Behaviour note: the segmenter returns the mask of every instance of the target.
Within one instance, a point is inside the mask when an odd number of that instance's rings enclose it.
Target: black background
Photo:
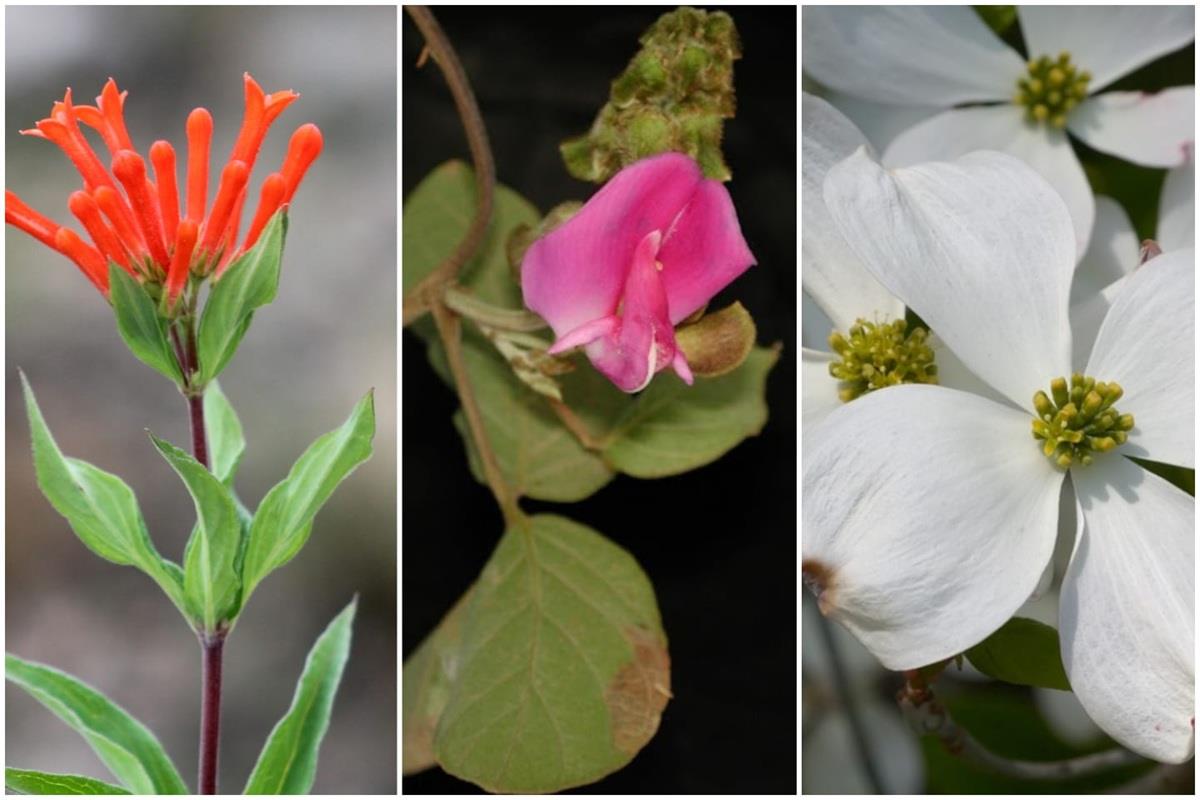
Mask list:
[[[768,382],[769,422],[763,431],[712,465],[677,477],[643,481],[621,476],[584,502],[568,506],[524,501],[526,510],[555,510],[595,528],[633,553],[654,583],[670,645],[674,699],[668,704],[658,733],[628,767],[580,791],[627,793],[793,793],[796,789],[796,306],[796,25],[794,8],[731,8],[745,56],[734,65],[738,116],[725,122],[725,155],[734,177],[728,185],[746,238],[759,263],[713,301],[712,309],[738,298],[755,317],[760,344],[782,342],[783,353]],[[597,187],[570,178],[557,152],[560,140],[587,131],[615,79],[638,49],[637,38],[666,8],[485,8],[441,7],[435,12],[471,79],[491,140],[499,178],[544,211],[567,199],[586,199]],[[432,373],[416,336],[404,332],[402,375],[403,652],[409,656],[482,569],[503,528],[501,517],[487,489],[470,478],[460,438],[450,423],[457,399]],[[401,64],[403,190],[405,197],[430,170],[449,158],[470,159],[452,101],[436,65],[415,68],[422,44],[420,33],[405,15]],[[435,768],[403,779],[408,794],[478,791]]]

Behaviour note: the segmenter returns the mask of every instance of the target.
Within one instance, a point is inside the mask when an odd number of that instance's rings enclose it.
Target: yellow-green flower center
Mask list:
[[[1111,451],[1126,441],[1130,430],[1135,426],[1133,414],[1121,414],[1113,405],[1123,394],[1123,389],[1116,383],[1097,382],[1095,378],[1074,373],[1069,384],[1064,377],[1051,380],[1051,396],[1040,390],[1034,395],[1033,404],[1037,415],[1032,424],[1033,437],[1042,442],[1043,453],[1062,469],[1077,465],[1086,466],[1092,463],[1095,454]]]
[[[849,402],[866,393],[879,389],[904,383],[936,384],[938,381],[933,349],[927,344],[928,330],[914,325],[910,331],[906,320],[900,319],[889,322],[869,322],[860,318],[850,327],[847,337],[837,331],[832,332],[828,340],[832,349],[841,358],[829,365],[830,375],[840,381],[839,398],[844,402]]]
[[[1018,88],[1013,101],[1026,109],[1026,120],[1035,123],[1046,123],[1058,129],[1065,127],[1068,114],[1087,97],[1087,87],[1091,77],[1090,72],[1078,70],[1071,61],[1069,53],[1063,51],[1056,59],[1043,55],[1027,62],[1027,74],[1018,80]]]

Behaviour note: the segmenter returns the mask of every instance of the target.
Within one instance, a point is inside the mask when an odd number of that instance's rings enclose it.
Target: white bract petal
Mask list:
[[[1105,196],[1096,196],[1096,219],[1087,251],[1076,268],[1072,284],[1070,313],[1072,333],[1072,365],[1077,368],[1086,363],[1103,319],[1120,288],[1115,284],[1134,270],[1139,260],[1139,245],[1136,233],[1123,207],[1113,199]]]
[[[806,435],[802,464],[804,493],[801,547],[806,582],[818,589],[823,611],[848,628],[891,670],[913,669],[962,652],[998,629],[1032,593],[1054,547],[1062,473],[1054,468],[1029,438],[1030,415],[971,394],[935,386],[903,385],[871,393],[842,406]]]
[[[1181,48],[1194,38],[1194,12],[1192,6],[1058,6],[1020,5],[1018,11],[1021,28],[1029,55],[1034,58],[1043,55],[1054,57],[1063,51],[1070,53],[1072,62],[1093,75],[1088,89],[1096,92],[1122,76],[1162,55]]]
[[[994,150],[1008,153],[1022,160],[1047,180],[1067,205],[1075,231],[1076,254],[1082,254],[1090,237],[1094,213],[1093,195],[1086,177],[1065,133],[1042,125],[1029,125],[1024,118],[1024,111],[1015,104],[974,107],[946,111],[915,126],[896,137],[883,155],[883,163],[890,167],[903,167],[931,161],[947,161],[978,150]]]
[[[1195,200],[1195,177],[1194,160],[1190,159],[1186,164],[1168,171],[1160,199],[1157,234],[1157,240],[1164,251],[1189,248],[1194,248]]]
[[[828,346],[828,337],[835,327],[832,322],[811,297],[806,292],[802,292],[801,299],[801,325],[802,345],[806,347],[824,348]]]
[[[973,393],[1002,403],[1006,400],[999,392],[970,371],[957,355],[935,334],[929,336],[929,345],[934,351],[938,379],[937,384],[948,388]]]
[[[1147,262],[1125,280],[1101,326],[1084,374],[1117,383],[1125,390],[1119,408],[1134,415],[1135,426],[1121,452],[1175,465],[1194,467],[1194,312],[1195,261],[1192,249],[1163,254]]]
[[[1090,358],[1101,326],[1115,300],[1123,291],[1129,275],[1117,280],[1100,290],[1088,293],[1077,301],[1073,301],[1070,309],[1073,347],[1072,362],[1073,367],[1087,364]]]
[[[1168,88],[1152,95],[1144,92],[1110,92],[1088,98],[1068,118],[1068,129],[1076,136],[1095,149],[1146,167],[1178,167],[1190,159],[1194,143],[1194,86]]]
[[[886,171],[860,151],[832,169],[825,182],[825,201],[834,220],[873,275],[925,321],[974,373],[1023,409],[1030,406],[1032,393],[1056,376],[1069,374],[1070,350],[1068,299],[1075,254],[1071,221],[1065,205],[1047,183],[1022,162],[1000,153],[975,153],[948,164],[936,164]]]
[[[1060,641],[1064,665],[1076,696],[1101,728],[1124,746],[1157,761],[1179,764],[1194,754],[1194,500],[1180,490],[1121,456],[1100,458],[1092,466],[1072,472],[1085,523],[1064,582],[1060,606]]]
[[[828,87],[872,101],[904,105],[948,107],[962,102],[1008,100],[1024,67],[1021,58],[986,26],[972,8],[961,6],[804,6],[802,13],[802,67],[807,74]]]
[[[823,181],[830,168],[858,149],[867,145],[867,141],[849,120],[826,101],[809,94],[802,94],[803,129],[802,149],[802,286],[839,330],[847,330],[859,317],[874,321],[876,317],[894,318],[903,315],[903,306],[872,277],[846,243],[830,218],[822,194]]]
[[[828,102],[848,117],[868,140],[877,152],[884,152],[894,139],[909,128],[942,111],[939,106],[914,106],[875,102],[834,90],[826,90],[823,95]]]
[[[833,411],[843,404],[838,395],[838,381],[829,374],[829,364],[837,358],[833,354],[804,347],[802,351],[802,373],[801,378],[802,398],[801,402],[802,424],[806,431],[829,415]]]

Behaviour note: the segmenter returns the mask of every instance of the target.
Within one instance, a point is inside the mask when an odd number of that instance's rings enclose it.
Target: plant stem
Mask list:
[[[605,443],[595,437],[583,421],[565,402],[551,398],[547,398],[547,402],[563,424],[576,438],[585,449],[595,452],[603,451]]]
[[[447,285],[444,294],[445,304],[458,314],[493,328],[511,332],[530,332],[544,329],[549,326],[542,318],[530,311],[522,309],[512,309],[494,306],[478,298],[456,285]]]
[[[217,791],[221,687],[224,631],[211,634],[201,634],[200,639],[203,653],[202,680],[201,731],[199,762],[199,793],[203,795],[215,795]]]
[[[1147,763],[1143,757],[1122,748],[1118,748],[1059,761],[1026,761],[1007,758],[989,750],[955,722],[946,708],[937,700],[927,682],[915,671],[908,671],[906,684],[897,697],[902,712],[914,731],[923,736],[934,735],[939,739],[947,752],[1003,775],[1029,780],[1065,779],[1098,773],[1119,767]]]

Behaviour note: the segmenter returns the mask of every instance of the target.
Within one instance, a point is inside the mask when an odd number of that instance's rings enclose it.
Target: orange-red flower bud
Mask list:
[[[191,257],[195,247],[198,235],[198,227],[196,223],[188,218],[179,223],[172,260],[167,275],[168,307],[173,307],[186,283],[188,274]]]
[[[180,215],[176,174],[176,158],[174,149],[167,141],[159,140],[150,147],[150,158],[153,165],[157,184],[157,191],[165,241],[174,242]]]
[[[280,173],[273,173],[265,179],[261,189],[260,200],[245,241],[241,248],[242,252],[248,250],[255,245],[265,225],[282,204],[284,195],[286,191],[286,183]]]
[[[52,220],[46,217],[24,203],[14,192],[6,190],[5,215],[6,222],[15,226],[50,247],[56,249],[55,236],[60,226]]]
[[[99,252],[82,241],[76,233],[68,228],[59,228],[56,234],[55,248],[73,260],[89,280],[107,297],[108,293],[108,281],[106,261]]]
[[[123,104],[128,92],[120,92],[113,79],[109,78],[102,91],[101,95],[96,98],[97,107],[82,105],[76,106],[74,110],[77,118],[100,133],[110,153],[114,155],[121,150],[134,150],[133,144],[126,128],[123,116]]]
[[[283,203],[289,203],[309,167],[319,155],[323,146],[323,138],[316,125],[309,123],[299,127],[290,139],[287,153],[280,171],[285,183],[285,191]]]
[[[70,197],[68,203],[69,209],[82,223],[101,253],[108,259],[117,263],[131,274],[135,274],[124,247],[115,231],[104,221],[97,203],[91,195],[84,191],[76,191]]]
[[[160,222],[158,206],[154,191],[147,178],[144,161],[137,153],[127,150],[122,150],[114,157],[112,169],[114,174],[124,187],[133,207],[135,218],[140,228],[152,258],[159,268],[165,271],[169,262]]]
[[[210,149],[213,126],[211,114],[205,108],[196,108],[189,115],[186,126],[188,142],[187,199],[187,217],[198,223],[202,222],[205,215],[207,200],[207,185]]]
[[[229,159],[246,162],[248,170],[252,170],[263,141],[270,125],[298,95],[290,90],[279,91],[267,96],[247,71],[244,75],[245,97],[245,109],[242,126]]]
[[[200,250],[206,254],[215,252],[221,243],[238,197],[245,188],[248,178],[248,169],[246,164],[238,159],[228,164],[223,170],[217,194],[212,211],[204,227]]]
[[[96,189],[92,195],[100,209],[107,218],[124,246],[133,255],[138,258],[144,258],[147,254],[146,247],[122,198],[116,189],[107,186]]]

